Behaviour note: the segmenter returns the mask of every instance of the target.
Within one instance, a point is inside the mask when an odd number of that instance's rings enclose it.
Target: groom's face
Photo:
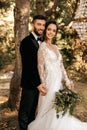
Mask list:
[[[45,28],[45,25],[46,21],[44,20],[36,19],[33,23],[33,31],[37,34],[35,35],[42,36],[43,34],[43,32]]]

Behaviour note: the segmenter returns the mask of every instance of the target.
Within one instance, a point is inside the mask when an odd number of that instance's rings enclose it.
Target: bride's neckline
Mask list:
[[[47,44],[44,40],[44,43],[47,49],[48,49],[52,52],[58,57],[59,53],[59,51],[54,51],[56,50],[52,49],[52,45],[51,44]]]

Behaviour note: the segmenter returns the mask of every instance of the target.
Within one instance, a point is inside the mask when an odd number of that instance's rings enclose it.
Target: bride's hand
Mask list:
[[[37,87],[42,96],[45,96],[47,94],[47,90],[45,84],[41,84]]]
[[[74,84],[71,80],[69,83],[66,83],[66,86],[69,88],[67,89],[74,90]]]

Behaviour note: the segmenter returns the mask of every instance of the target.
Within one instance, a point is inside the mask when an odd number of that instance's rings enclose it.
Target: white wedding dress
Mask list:
[[[86,122],[82,122],[78,119],[73,116],[72,116],[67,112],[63,117],[61,113],[61,111],[58,119],[56,116],[56,111],[54,107],[53,108],[53,104],[55,96],[55,92],[62,88],[62,80],[66,80],[65,81],[67,85],[70,81],[68,78],[62,62],[62,57],[58,50],[57,54],[51,49],[48,48],[45,42],[43,42],[40,47],[38,53],[38,67],[40,75],[41,80],[44,85],[44,83],[46,84],[47,92],[46,96],[44,96],[40,95],[39,97],[38,108],[38,112],[35,120],[28,125],[28,130],[87,130],[87,124]]]

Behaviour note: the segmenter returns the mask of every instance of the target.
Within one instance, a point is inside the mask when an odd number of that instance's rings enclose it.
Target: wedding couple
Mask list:
[[[62,57],[57,46],[53,43],[53,39],[54,39],[57,33],[58,29],[58,27],[55,21],[50,21],[46,23],[46,20],[44,16],[40,15],[36,15],[33,19],[32,25],[33,29],[33,30],[30,34],[30,35],[23,39],[20,46],[20,50],[22,63],[22,74],[21,79],[22,93],[18,117],[19,117],[19,124],[20,130],[87,130],[87,123],[83,122],[72,116],[67,112],[64,116],[61,115],[61,111],[59,114],[59,118],[56,117],[56,111],[54,107],[53,109],[53,103],[55,96],[55,92],[63,88],[62,81],[65,81],[67,87],[71,89],[73,85],[72,84],[69,79],[63,65],[62,58]],[[44,33],[44,40],[41,44],[41,41],[38,41],[38,37],[41,37]],[[36,111],[36,107],[37,109],[37,113],[35,113]]]

